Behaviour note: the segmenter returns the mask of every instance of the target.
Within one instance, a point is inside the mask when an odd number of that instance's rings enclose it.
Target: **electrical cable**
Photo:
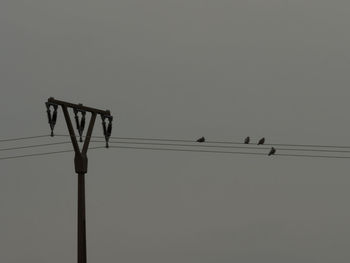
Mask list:
[[[197,144],[199,143],[194,140],[176,139],[170,139],[164,138],[166,139],[158,138],[136,137],[110,137],[110,139],[125,140],[146,141],[151,141],[172,142],[180,142]],[[268,146],[276,146],[297,147],[304,147],[325,148],[339,148],[350,149],[350,146],[331,145],[309,144],[302,144],[276,143],[278,144],[272,143],[266,143],[263,145]],[[242,142],[228,141],[213,141],[207,140],[206,139],[205,144],[223,144],[244,145],[249,146],[255,144],[246,144]],[[70,135],[58,134],[54,136],[57,136],[70,137]],[[105,138],[102,136],[90,136],[93,138]]]
[[[64,142],[48,143],[44,144],[40,144],[24,146],[13,147],[5,148],[0,148],[0,152],[1,151],[15,150],[20,149],[33,148],[40,147],[56,145],[65,144],[72,143],[68,141],[66,141]]]
[[[112,139],[133,140],[155,141],[162,141],[177,142],[181,142],[198,143],[194,140],[172,139],[151,138],[139,137],[109,137]],[[287,146],[294,147],[292,146],[299,147],[309,147],[330,148],[350,148],[350,146],[329,145],[309,144],[283,144],[268,143],[263,145],[276,146]],[[245,144],[244,142],[226,141],[214,141],[206,140],[205,143],[214,144],[226,144],[247,145],[254,145],[252,144]]]
[[[34,139],[36,138],[49,137],[49,135],[39,135],[35,136],[21,137],[16,138],[4,139],[0,139],[0,143],[1,142],[15,141],[22,140]]]
[[[110,139],[126,140],[147,141],[154,141],[173,142],[196,143],[198,143],[197,142],[193,140],[175,139],[149,138],[145,137],[110,137]],[[299,147],[306,147],[327,148],[339,148],[350,149],[350,146],[332,145],[309,144],[296,144],[270,143],[265,145],[272,146],[276,146]],[[33,136],[23,137],[4,139],[0,139],[0,142],[3,142],[16,141],[33,139],[37,138],[50,137],[50,135],[36,135],[38,136]],[[211,144],[224,144],[245,145],[249,146],[253,144],[244,144],[243,142],[227,141],[208,141],[208,140],[204,143]],[[66,137],[70,137],[70,135],[60,134],[56,134],[53,136]],[[102,136],[92,136],[92,138],[105,138]],[[225,148],[227,147],[222,147]]]
[[[124,149],[128,149],[147,150],[152,150],[167,151],[171,151],[190,152],[195,152],[214,153],[225,153],[238,154],[257,155],[262,155],[266,156],[267,155],[263,153],[249,152],[233,152],[223,151],[205,150],[186,149],[168,148],[163,148],[145,147],[141,147],[123,146],[111,146],[108,148]]]
[[[37,153],[30,154],[18,155],[4,157],[0,157],[0,160],[14,159],[21,158],[36,156],[40,156],[56,154],[59,153],[74,152],[74,150],[63,150],[61,151],[55,151],[51,152]],[[99,147],[91,147],[88,149],[95,149],[106,148],[101,146]]]
[[[144,150],[165,151],[169,151],[190,152],[194,152],[201,153],[199,152],[208,153],[231,154],[250,155],[257,155],[266,156],[268,155],[264,153],[250,152],[242,152],[224,151],[204,150],[185,149],[165,148],[144,147],[121,146],[110,146],[110,148],[132,149],[140,150]],[[318,158],[327,158],[346,159],[350,159],[350,155],[349,157],[343,156],[320,155],[309,155],[289,154],[274,154],[277,156],[301,157]]]
[[[145,150],[171,151],[192,152],[216,153],[229,154],[254,155],[267,155],[266,153],[256,152],[228,151],[193,149],[194,148],[211,148],[234,149],[259,150],[268,150],[271,148],[264,147],[252,146],[251,144],[237,143],[235,142],[211,141],[200,144],[191,140],[186,140],[170,139],[130,137],[110,137],[113,139],[124,140],[122,141],[109,141],[112,144],[130,145],[128,146],[111,146],[110,148],[132,149]],[[328,155],[291,154],[287,153],[276,153],[275,156],[296,157],[323,158],[350,159],[350,156]],[[277,151],[321,152],[334,153],[350,153],[350,151],[344,150],[312,149],[299,148],[276,148]],[[63,142],[60,142],[20,146],[5,148],[0,149],[0,151],[16,150],[20,149],[33,148],[56,145],[71,143],[68,140]],[[66,151],[58,151],[43,153],[38,153],[1,157],[0,160],[44,155],[67,152],[71,152],[73,150],[68,150]],[[312,145],[291,144],[274,144],[274,146],[281,145],[311,147],[321,147],[348,148],[348,146]],[[32,136],[6,139],[0,140],[0,142],[25,140],[44,137],[49,137],[49,135],[39,135],[37,136]],[[139,147],[133,145],[158,146],[162,148],[148,147]],[[214,144],[242,144],[242,146],[226,145],[211,145]],[[161,143],[163,142],[183,142],[190,143],[192,144],[170,143]],[[105,141],[92,140],[91,143],[104,143]],[[103,146],[99,146],[97,147],[92,147],[89,149],[106,148]],[[70,135],[65,135],[61,134],[55,136],[70,137]],[[94,138],[105,138],[101,136],[91,136]],[[173,147],[187,147],[181,149]],[[161,146],[169,146],[165,148]]]
[[[271,149],[266,147],[260,146],[262,147],[251,146],[251,144],[242,144],[245,146],[237,146],[229,145],[231,146],[223,145],[207,145],[206,143],[200,144],[196,142],[193,144],[172,144],[168,143],[148,142],[140,142],[139,140],[135,142],[129,141],[110,141],[110,143],[121,144],[141,145],[162,146],[190,147],[213,148],[227,148],[231,149],[264,150],[268,150]],[[350,153],[350,151],[342,150],[336,150],[314,149],[309,149],[287,148],[278,148],[277,151],[298,151],[313,152],[346,153]],[[0,149],[0,151],[14,150],[19,149],[39,147],[54,145],[70,143],[69,141],[65,142],[61,142],[42,144],[25,146],[13,147]],[[46,136],[35,136],[7,139],[5,140],[19,140],[23,139],[43,137],[48,137]],[[105,141],[90,141],[97,143],[102,143]],[[69,137],[69,135],[58,135],[60,136]],[[157,139],[158,142],[164,139]],[[99,137],[97,136],[93,136],[94,138]],[[125,138],[122,139],[125,140]],[[131,139],[126,139],[129,140]],[[182,141],[184,140],[179,140]]]
[[[119,149],[130,149],[141,150],[164,151],[185,152],[206,153],[227,154],[250,155],[254,155],[267,156],[267,153],[249,152],[226,151],[210,150],[203,150],[189,149],[167,148],[144,147],[124,146],[110,146],[110,148]],[[275,154],[276,156],[295,157],[323,158],[344,159],[350,159],[350,157],[344,156],[321,155],[315,155],[295,154]],[[58,153],[73,152],[73,150],[62,150],[64,151],[59,151],[39,153],[28,154],[11,156],[4,157],[0,157],[0,160],[12,159],[28,157],[49,155]],[[99,146],[95,147],[91,147],[88,149],[99,149],[106,148],[103,146]]]
[[[189,144],[180,144],[160,143],[136,142],[114,141],[110,141],[111,144],[127,144],[138,145],[169,146],[188,147],[192,147],[213,148],[226,148],[233,149],[262,150],[269,150],[272,148],[264,147],[250,147],[249,145],[243,146],[237,146],[215,145],[205,145],[205,143],[197,144],[193,145]],[[350,153],[350,151],[340,150],[334,150],[312,149],[307,149],[303,148],[299,149],[295,148],[278,148],[275,150],[282,151],[298,151],[315,152],[344,153]],[[96,142],[104,142],[102,141],[93,141]]]

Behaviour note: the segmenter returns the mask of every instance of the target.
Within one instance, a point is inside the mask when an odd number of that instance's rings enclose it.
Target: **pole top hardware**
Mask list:
[[[83,133],[85,126],[85,117],[87,112],[92,113],[91,114],[94,123],[96,115],[100,115],[102,120],[103,133],[105,138],[106,144],[106,148],[109,147],[108,143],[111,135],[112,129],[112,125],[113,117],[111,114],[110,110],[102,110],[90,107],[85,106],[81,103],[77,104],[72,103],[55,99],[54,97],[50,97],[46,103],[47,111],[51,132],[51,136],[53,136],[53,130],[56,123],[57,117],[57,107],[61,105],[67,124],[71,123],[68,111],[68,108],[72,108],[73,110],[76,126],[79,136],[80,142],[83,142]],[[85,142],[81,153],[86,154],[87,149],[91,136],[93,123],[90,121],[89,128],[85,137]],[[69,128],[69,131],[75,151],[78,152],[79,148],[76,142],[74,130]],[[51,106],[54,110],[51,115]]]
[[[111,117],[111,114],[109,110],[102,110],[90,107],[85,106],[82,104],[76,104],[63,101],[54,99],[55,98],[51,97],[48,99],[48,103],[55,104],[59,105],[63,107],[71,108],[92,113],[100,114],[101,116],[104,115],[107,117]]]

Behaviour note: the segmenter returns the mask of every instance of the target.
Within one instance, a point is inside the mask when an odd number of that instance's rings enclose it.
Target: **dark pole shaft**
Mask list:
[[[87,263],[86,238],[86,227],[85,196],[85,174],[83,173],[79,173],[78,176],[78,263]]]

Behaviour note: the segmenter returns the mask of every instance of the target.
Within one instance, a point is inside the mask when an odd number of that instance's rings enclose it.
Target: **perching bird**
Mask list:
[[[200,137],[202,138],[197,139],[197,142],[201,142],[199,143],[205,142],[205,137]]]
[[[262,138],[258,141],[258,145],[263,145],[265,142],[265,138],[264,137]]]
[[[245,144],[249,144],[250,140],[250,137],[249,136],[245,138],[244,143]]]
[[[272,147],[268,155],[269,156],[274,155],[276,153],[276,149],[273,147]]]

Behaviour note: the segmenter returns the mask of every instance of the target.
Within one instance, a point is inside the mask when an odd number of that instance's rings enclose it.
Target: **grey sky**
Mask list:
[[[350,34],[350,1],[301,0],[285,1],[272,0],[206,1],[193,0],[163,1],[148,0],[96,1],[15,1],[3,0],[0,4],[0,30],[1,138],[49,133],[44,104],[49,96],[96,107],[108,108],[116,118],[113,135],[194,139],[202,135],[213,140],[240,140],[249,135],[255,140],[262,136],[273,143],[315,143],[349,145],[349,98]],[[89,171],[87,177],[87,218],[88,262],[150,262],[154,263],[303,262],[349,262],[350,227],[348,161],[223,155],[103,149],[89,152]],[[76,179],[73,168],[73,153],[50,156],[1,161],[0,192],[0,261],[8,263],[27,262],[76,262]],[[65,124],[60,111],[56,132],[67,133]],[[101,134],[100,119],[95,127],[95,134]],[[39,142],[61,141],[48,138]],[[53,149],[71,149],[67,146]]]

